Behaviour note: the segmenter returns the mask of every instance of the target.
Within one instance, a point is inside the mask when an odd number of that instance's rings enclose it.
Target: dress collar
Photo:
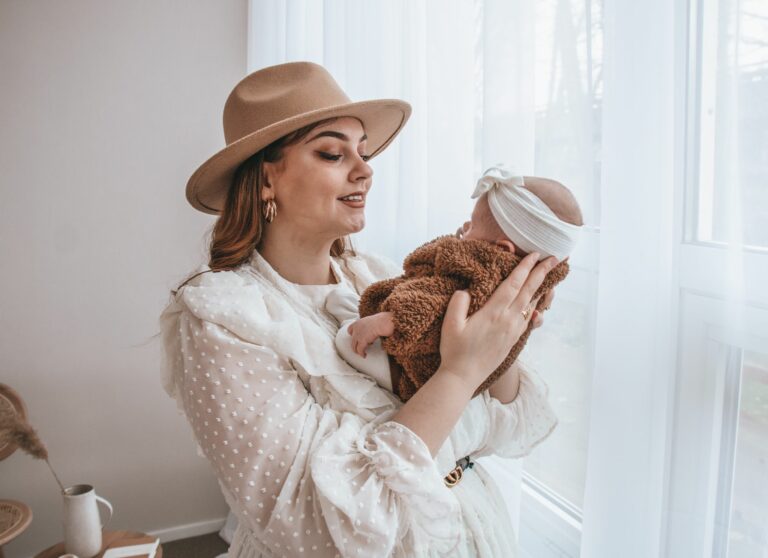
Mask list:
[[[354,290],[354,288],[333,257],[330,258],[330,264],[333,275],[337,279],[337,283],[313,285],[303,285],[289,281],[277,272],[271,265],[255,248],[248,262],[252,268],[272,283],[287,296],[294,296],[304,300],[315,306],[322,306],[328,293],[333,290],[345,286]]]
[[[354,292],[353,279],[343,272],[335,259],[331,258],[330,265],[339,282],[325,285],[302,285],[291,282],[282,277],[255,249],[245,271],[258,277],[258,281],[276,294],[280,293],[279,300],[267,306],[267,314],[275,313],[281,326],[293,322],[301,328],[298,341],[293,336],[284,335],[277,339],[272,323],[268,326],[276,348],[284,354],[290,356],[292,363],[301,373],[314,377],[322,377],[325,382],[325,395],[320,396],[321,405],[329,404],[336,410],[353,412],[368,421],[381,416],[383,411],[394,411],[400,402],[395,395],[380,388],[374,379],[357,371],[338,354],[333,341],[338,331],[339,324],[335,316],[328,311],[325,303],[328,295],[338,289],[350,289]],[[286,319],[284,312],[287,307],[304,319],[295,320]],[[364,263],[353,258],[349,261],[358,268],[355,274],[362,274]],[[313,393],[318,398],[319,386],[314,388]],[[317,336],[327,334],[325,339]]]

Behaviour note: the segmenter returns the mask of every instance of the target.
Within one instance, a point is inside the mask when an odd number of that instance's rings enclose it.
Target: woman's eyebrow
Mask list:
[[[324,131],[319,133],[304,143],[308,143],[314,140],[324,136],[328,136],[337,138],[347,142],[349,142],[350,138],[344,134],[340,132],[334,131]],[[365,134],[358,140],[361,142],[367,139],[367,134]]]

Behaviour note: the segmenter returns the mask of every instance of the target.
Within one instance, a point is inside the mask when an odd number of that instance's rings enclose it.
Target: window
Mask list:
[[[681,363],[676,392],[674,429],[668,486],[668,517],[665,556],[689,555],[738,558],[760,555],[768,542],[765,526],[768,496],[768,453],[766,443],[768,435],[768,340],[765,336],[768,310],[725,302],[716,297],[684,291],[681,307],[682,318]],[[728,325],[728,315],[741,314],[738,325]]]
[[[715,538],[715,555],[736,558],[758,556],[768,548],[767,510],[768,494],[768,389],[768,354],[754,351],[733,349],[729,359],[727,377],[732,380],[727,391],[730,405],[725,406],[723,420],[724,426],[721,445],[724,449],[721,455]]]
[[[545,376],[552,390],[550,397],[561,422],[548,442],[526,459],[525,470],[578,508],[582,505],[586,462],[590,375],[593,343],[594,297],[597,275],[596,253],[598,224],[597,193],[599,189],[600,103],[602,92],[602,3],[598,1],[566,1],[549,0],[536,3],[535,36],[535,113],[535,171],[537,176],[554,177],[571,189],[579,200],[585,218],[586,230],[576,251],[569,260],[571,271],[566,281],[558,287],[555,302],[546,316],[547,325],[530,338],[525,351],[525,359]],[[571,466],[565,471],[561,465],[567,461]]]
[[[681,322],[680,359],[667,495],[666,556],[689,555],[738,558],[760,555],[768,542],[766,537],[768,456],[765,449],[768,436],[768,337],[768,298],[765,291],[768,251],[768,117],[765,100],[768,95],[768,5],[752,0],[699,0],[690,2],[688,18],[690,33],[687,56],[689,70],[686,83],[687,139],[685,143],[686,211],[685,241],[680,251]]]
[[[591,378],[594,356],[594,326],[596,302],[599,213],[603,26],[601,1],[548,0],[535,3],[535,99],[535,175],[555,178],[572,190],[580,203],[585,221],[584,233],[570,261],[570,276],[558,288],[552,308],[546,315],[546,325],[528,340],[523,359],[544,377],[550,388],[550,401],[559,419],[559,425],[545,444],[538,446],[524,461],[520,540],[522,554],[539,558],[551,556],[579,556],[581,509],[583,504],[587,457]]]
[[[746,246],[768,248],[768,107],[768,12],[768,4],[763,0],[702,0],[694,9],[694,24],[700,31],[697,36],[699,56],[691,59],[699,77],[691,96],[692,124],[699,141],[692,143],[692,179],[696,184],[695,216],[688,240],[719,243],[737,242]]]

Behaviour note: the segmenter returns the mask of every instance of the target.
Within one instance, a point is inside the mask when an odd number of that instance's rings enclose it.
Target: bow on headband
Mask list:
[[[544,202],[524,186],[524,179],[512,169],[502,164],[498,164],[486,170],[479,180],[471,197],[477,198],[486,193],[491,211],[499,226],[513,243],[527,253],[540,252],[540,261],[554,254],[560,262],[571,253],[576,243],[581,227],[560,220]]]

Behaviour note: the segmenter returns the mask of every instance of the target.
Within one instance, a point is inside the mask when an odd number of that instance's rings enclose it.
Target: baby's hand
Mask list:
[[[348,327],[348,331],[352,337],[351,339],[354,352],[364,357],[367,356],[365,350],[368,346],[375,342],[378,337],[385,336],[390,336],[394,331],[394,323],[390,312],[381,312],[376,314],[359,319],[353,323]]]

